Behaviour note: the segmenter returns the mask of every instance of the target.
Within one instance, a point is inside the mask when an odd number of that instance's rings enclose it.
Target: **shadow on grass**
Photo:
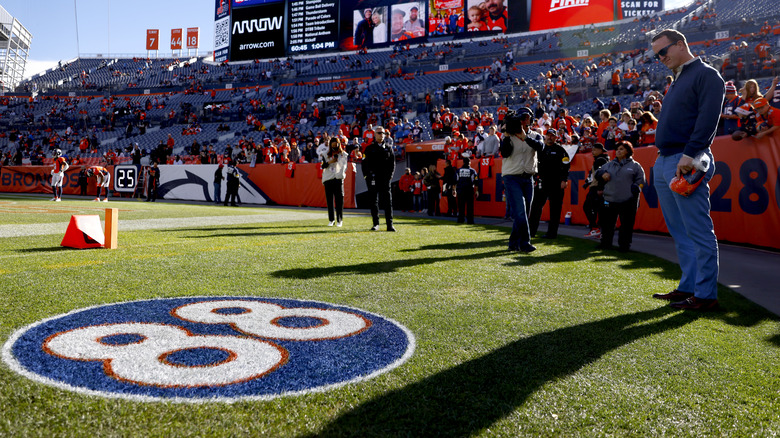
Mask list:
[[[226,237],[255,237],[270,236],[293,235],[299,235],[330,234],[341,232],[336,230],[306,231],[270,231],[266,232],[258,231],[252,231],[245,228],[242,232],[224,232],[224,230],[204,230],[207,231],[213,231],[213,233],[200,235],[194,235],[182,236],[182,238],[191,239],[217,238]],[[348,231],[341,231],[342,234]]]
[[[310,279],[335,275],[371,275],[379,273],[383,273],[394,272],[400,269],[420,265],[425,265],[443,261],[460,260],[472,260],[495,257],[506,253],[505,249],[494,251],[458,256],[430,257],[384,261],[370,262],[350,265],[338,266],[333,266],[321,268],[312,267],[280,270],[271,272],[270,275],[277,278],[296,279]]]
[[[696,320],[698,315],[680,312],[670,316],[671,309],[657,308],[586,323],[520,339],[488,353],[366,402],[343,414],[326,425],[315,436],[378,436],[385,437],[408,436],[431,436],[464,437],[483,431],[525,403],[528,398],[546,384],[573,374],[585,366],[600,359],[604,354],[640,339],[676,329]]]
[[[656,276],[667,279],[679,279],[681,274],[677,265],[657,257],[637,252],[621,253],[614,251],[597,250],[594,245],[580,239],[572,237],[560,237],[557,239],[534,242],[539,249],[531,254],[519,254],[515,261],[505,265],[508,266],[529,266],[540,263],[568,262],[597,263],[609,263],[620,262],[618,267],[625,270],[646,269],[653,270]],[[546,247],[560,248],[560,250],[545,254],[541,250]]]
[[[16,250],[16,252],[21,253],[37,253],[56,252],[70,250],[79,250],[81,249],[58,246],[53,246],[55,247],[50,247],[28,248],[24,248]]]
[[[412,252],[432,250],[458,250],[482,248],[502,248],[507,246],[507,239],[497,239],[495,240],[490,240],[474,242],[462,242],[426,245],[421,246],[418,248],[401,249],[400,252]]]
[[[228,226],[212,225],[201,227],[186,228],[164,229],[154,230],[163,233],[178,232],[182,231],[189,232],[220,231],[237,231],[235,230],[245,231],[255,229],[272,229],[303,228],[310,229],[314,227],[311,225],[291,225],[285,224],[281,225],[277,222],[266,222],[268,223],[253,224],[249,224],[242,226]],[[325,223],[321,226],[325,229]]]

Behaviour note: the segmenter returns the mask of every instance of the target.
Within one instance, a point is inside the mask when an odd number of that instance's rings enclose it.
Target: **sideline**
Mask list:
[[[718,282],[780,317],[780,291],[777,286],[780,282],[780,252],[746,247],[720,242],[719,247],[720,268]],[[125,231],[148,229],[176,228],[191,226],[211,226],[250,223],[262,223],[282,221],[327,219],[326,209],[307,207],[276,206],[244,204],[248,207],[272,210],[289,210],[284,212],[257,215],[217,216],[194,218],[168,218],[158,219],[120,220],[120,228]],[[670,236],[644,234],[636,231],[633,236],[632,251],[649,254],[676,263],[677,259],[674,243]],[[65,233],[68,223],[53,223],[55,224],[0,225],[0,238]],[[586,227],[579,225],[568,226],[561,223],[559,227],[559,234],[569,237],[585,239]],[[475,224],[504,227],[508,228],[512,226],[512,222],[499,218],[475,217]],[[455,218],[441,217],[431,217],[426,214],[401,212],[396,210],[393,216],[400,217],[434,219],[455,222]],[[365,209],[345,209],[345,217],[356,217],[367,216],[370,212]],[[166,203],[201,204],[212,204],[194,201],[161,200]],[[541,221],[538,235],[546,231],[547,223]],[[403,232],[403,227],[399,227],[399,232]],[[594,240],[594,246],[598,243]]]
[[[761,249],[740,246],[719,242],[719,275],[718,282],[776,315],[780,316],[780,291],[777,286],[780,282],[780,253]],[[634,231],[631,252],[644,253],[659,257],[674,263],[678,262],[674,243],[670,236],[645,234]],[[586,227],[581,225],[569,226],[562,224],[558,227],[560,235],[585,239]],[[492,218],[474,218],[477,224],[511,227],[513,222]],[[547,222],[541,222],[537,235],[541,235],[547,228]],[[594,247],[599,241],[593,240]],[[543,240],[536,238],[533,242]]]

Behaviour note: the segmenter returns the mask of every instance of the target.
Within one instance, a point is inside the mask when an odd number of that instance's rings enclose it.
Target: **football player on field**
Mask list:
[[[110,174],[108,170],[101,166],[93,166],[87,169],[87,177],[96,177],[96,188],[97,186],[95,202],[101,202],[101,195],[102,188],[105,188],[105,198],[102,202],[108,202],[109,190]]]
[[[60,202],[62,194],[62,185],[64,178],[65,171],[67,171],[69,167],[67,160],[62,155],[62,151],[59,149],[55,149],[54,156],[53,167],[51,171],[52,178],[51,183],[54,195],[53,201]]]

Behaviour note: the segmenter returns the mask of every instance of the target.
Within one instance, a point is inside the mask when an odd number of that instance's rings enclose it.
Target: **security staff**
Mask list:
[[[147,197],[146,202],[155,202],[157,198],[159,184],[160,178],[160,170],[157,161],[153,161],[151,166],[148,170],[147,176],[148,186]]]
[[[476,187],[478,176],[476,171],[470,167],[470,159],[464,156],[462,167],[457,170],[457,183],[456,187],[458,207],[458,223],[463,223],[465,218],[468,224],[474,224],[474,205],[476,193]]]
[[[391,188],[391,183],[395,170],[395,157],[391,143],[386,137],[385,129],[381,126],[377,126],[374,130],[374,141],[367,146],[363,154],[362,171],[366,182],[373,224],[371,231],[377,231],[379,227],[379,203],[384,206],[387,231],[395,232],[396,230],[393,225],[393,210]]]
[[[529,222],[530,235],[534,236],[538,228],[543,207],[549,198],[550,204],[550,216],[548,224],[548,232],[541,237],[549,239],[556,238],[561,214],[564,192],[568,184],[568,176],[570,165],[570,160],[567,152],[558,142],[558,135],[555,130],[551,129],[546,132],[544,142],[544,148],[538,155],[538,174],[537,185],[534,195]]]
[[[240,180],[239,177],[239,173],[237,169],[233,163],[230,163],[227,169],[226,188],[227,186],[225,199],[223,205],[227,206],[229,202],[231,206],[237,206],[236,202],[237,200]]]

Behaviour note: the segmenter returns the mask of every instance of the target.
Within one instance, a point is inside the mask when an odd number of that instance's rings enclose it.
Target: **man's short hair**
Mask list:
[[[654,42],[661,38],[665,36],[670,42],[670,43],[675,44],[680,41],[683,41],[687,48],[688,45],[686,37],[680,32],[676,30],[672,29],[667,29],[660,32],[653,37],[651,41]]]

